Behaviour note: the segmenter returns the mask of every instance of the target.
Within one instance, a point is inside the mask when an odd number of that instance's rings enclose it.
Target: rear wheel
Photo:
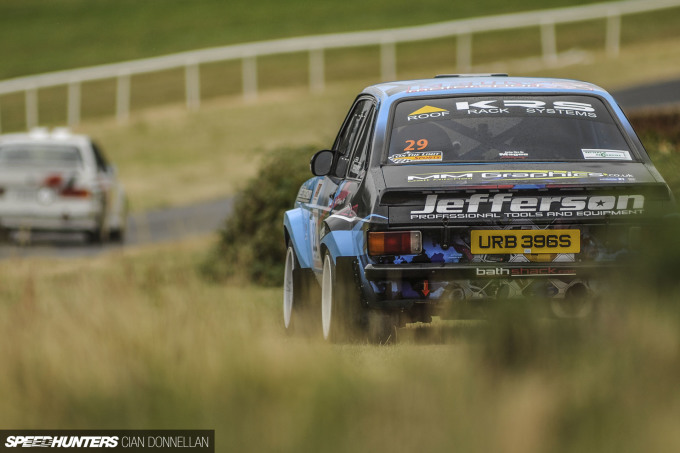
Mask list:
[[[103,235],[101,230],[99,229],[95,229],[97,230],[87,231],[85,233],[86,237],[86,241],[91,244],[102,244],[103,242]]]
[[[109,239],[112,243],[113,242],[121,244],[125,241],[126,231],[124,224],[122,227],[111,229],[109,232]]]
[[[386,337],[378,332],[384,333],[384,314],[380,312],[375,312],[375,317],[361,304],[360,295],[354,277],[351,265],[346,262],[335,264],[328,252],[324,257],[322,280],[322,330],[324,339],[337,342],[366,339],[368,333],[368,340],[378,342]],[[375,324],[375,330],[371,326],[371,318],[380,321]]]
[[[340,310],[338,309],[339,301],[343,299],[343,292],[341,288],[343,285],[336,281],[336,268],[329,253],[324,258],[322,278],[322,297],[321,301],[322,321],[322,331],[324,339],[329,340],[339,340],[344,336],[344,320],[342,320]]]
[[[294,333],[312,334],[318,322],[315,315],[315,311],[312,309],[316,283],[311,272],[301,268],[292,244],[289,244],[287,249],[285,262],[284,275],[283,298],[283,314],[284,326],[287,332]]]

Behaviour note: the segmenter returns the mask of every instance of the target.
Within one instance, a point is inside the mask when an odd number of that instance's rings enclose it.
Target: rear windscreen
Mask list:
[[[77,147],[58,145],[18,144],[0,146],[0,167],[39,167],[73,169],[80,168],[82,164],[82,160],[80,152]]]
[[[542,161],[556,162],[565,161],[629,161],[636,160],[627,142],[603,102],[596,97],[582,96],[478,96],[402,101],[396,106],[387,163],[397,164],[424,163]]]

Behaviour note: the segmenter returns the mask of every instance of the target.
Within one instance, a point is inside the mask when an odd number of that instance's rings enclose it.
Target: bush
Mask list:
[[[237,195],[232,215],[226,220],[224,228],[220,232],[220,239],[218,245],[212,252],[203,266],[204,273],[214,279],[219,280],[234,276],[243,277],[252,282],[265,285],[280,285],[282,281],[285,253],[282,222],[284,212],[292,207],[301,183],[313,176],[309,169],[309,162],[314,152],[321,148],[313,146],[296,148],[281,148],[267,154],[257,175],[249,181],[244,189]]]
[[[656,167],[665,179],[675,196],[680,199],[680,110],[661,110],[657,111],[645,111],[636,113],[630,116],[630,120]]]

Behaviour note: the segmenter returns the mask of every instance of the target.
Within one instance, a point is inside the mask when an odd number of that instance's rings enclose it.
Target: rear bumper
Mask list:
[[[24,229],[58,231],[92,231],[100,227],[102,216],[102,205],[95,200],[94,199],[57,200],[49,204],[41,204],[37,202],[21,202],[6,200],[0,200],[0,227],[7,229]]]
[[[504,298],[563,299],[575,294],[597,296],[611,276],[625,270],[625,264],[611,262],[605,263],[552,263],[512,263],[418,264],[384,265],[368,264],[363,270],[365,281],[362,286],[365,302],[372,308],[392,310],[408,310],[418,305],[428,305],[433,309],[446,307],[461,301],[474,302]]]
[[[99,226],[99,219],[93,214],[64,214],[51,216],[32,214],[18,214],[12,215],[0,214],[0,228],[13,230],[18,229],[43,230],[50,231],[95,231]]]
[[[364,270],[365,275],[368,280],[422,279],[445,280],[490,278],[532,278],[587,277],[607,271],[622,268],[622,264],[606,263],[552,263],[486,263],[442,264],[431,263],[423,264],[382,265],[368,264]]]

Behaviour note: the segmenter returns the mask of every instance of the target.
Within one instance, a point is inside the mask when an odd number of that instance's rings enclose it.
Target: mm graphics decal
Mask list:
[[[409,175],[407,177],[407,182],[427,182],[468,181],[477,180],[485,182],[494,181],[502,181],[506,182],[522,180],[574,180],[589,179],[600,180],[603,178],[625,178],[630,181],[634,180],[634,176],[630,174],[614,174],[602,172],[591,172],[576,170],[546,170],[542,171],[530,170],[518,170],[513,172],[495,171],[472,171],[452,172],[432,173]]]
[[[492,196],[487,194],[474,194],[465,198],[440,198],[438,194],[428,195],[425,200],[422,209],[410,210],[410,220],[466,219],[471,218],[527,218],[550,217],[585,217],[610,215],[614,216],[639,215],[644,213],[645,196],[639,194],[631,195],[595,195],[530,197],[520,196],[510,193],[498,193]]]

